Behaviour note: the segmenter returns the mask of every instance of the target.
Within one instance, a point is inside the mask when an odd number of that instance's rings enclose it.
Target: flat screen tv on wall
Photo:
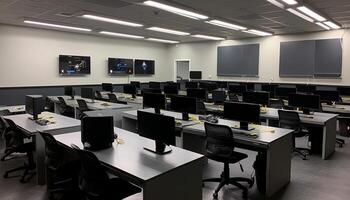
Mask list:
[[[90,57],[86,56],[82,56],[64,55],[59,55],[59,71],[60,75],[86,75],[91,73],[91,70]]]
[[[140,60],[136,59],[134,63],[135,69],[135,75],[153,75],[155,71],[155,61],[153,60]]]
[[[109,58],[108,61],[108,73],[111,75],[126,75],[133,74],[133,59],[114,58]]]

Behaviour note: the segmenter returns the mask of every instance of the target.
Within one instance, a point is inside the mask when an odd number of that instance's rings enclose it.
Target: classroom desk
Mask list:
[[[291,164],[292,134],[293,130],[270,127],[258,125],[252,125],[256,130],[248,131],[233,129],[235,140],[237,147],[254,151],[263,152],[266,157],[266,195],[270,197],[290,182],[291,172]],[[184,127],[182,132],[183,138],[183,148],[199,153],[205,153],[205,132],[204,123]],[[239,125],[239,123],[237,122],[227,120],[219,119],[219,124],[226,125],[232,127]],[[258,137],[252,137],[239,133],[250,133],[252,132],[258,134]]]
[[[334,104],[336,105],[322,105],[322,110],[323,112],[332,113],[338,114],[344,116],[350,116],[350,105]]]
[[[327,113],[315,112],[312,116],[312,118],[304,116],[303,114],[300,114],[300,119],[302,124],[306,126],[317,127],[322,127],[322,159],[326,159],[330,156],[335,152],[337,128],[337,120],[338,114]],[[267,120],[267,125],[269,122],[269,120],[279,120],[278,113],[278,109],[270,108],[266,108],[267,112],[260,113],[260,117]],[[206,107],[209,111],[223,112],[223,106],[220,106],[211,104],[207,104]]]
[[[205,156],[172,146],[172,152],[165,155],[158,155],[143,149],[143,146],[154,145],[154,141],[147,139],[115,127],[115,132],[124,142],[124,144],[113,143],[113,148],[94,152],[98,159],[112,172],[123,179],[127,180],[143,189],[143,200],[202,200],[202,163]],[[81,142],[81,132],[75,132],[73,133],[64,134],[54,136],[57,141],[67,146],[74,144],[80,148],[84,148]]]
[[[132,95],[123,93],[119,93],[113,92],[113,94],[115,94],[118,100],[122,101],[132,104],[142,104],[143,102],[143,100],[141,96],[136,96],[136,98],[132,98]],[[101,92],[102,96],[103,99],[107,100],[109,99],[107,94],[111,92]]]
[[[47,119],[51,117],[54,122],[53,124],[42,126],[31,120],[28,118],[32,115],[24,114],[5,116],[4,117],[12,120],[15,124],[29,135],[31,135],[35,144],[36,157],[37,179],[37,183],[40,185],[44,185],[46,181],[45,176],[45,144],[42,138],[38,133],[39,131],[43,132],[47,132],[55,135],[70,132],[76,131],[80,131],[81,124],[80,120],[75,119],[49,112],[42,112],[42,116]]]
[[[16,105],[14,106],[4,106],[0,107],[0,110],[9,110],[11,114],[20,114],[25,113],[25,105]]]

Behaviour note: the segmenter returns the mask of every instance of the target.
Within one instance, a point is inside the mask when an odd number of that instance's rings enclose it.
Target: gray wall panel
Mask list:
[[[317,40],[316,43],[315,67],[315,76],[333,76],[337,77],[341,76],[342,70],[342,48],[341,39],[330,39],[328,40]]]

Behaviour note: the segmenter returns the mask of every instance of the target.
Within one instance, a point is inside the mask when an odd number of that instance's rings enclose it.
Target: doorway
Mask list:
[[[184,82],[189,80],[190,78],[190,60],[186,60],[183,59],[179,60],[175,60],[175,73],[174,81],[177,82]]]

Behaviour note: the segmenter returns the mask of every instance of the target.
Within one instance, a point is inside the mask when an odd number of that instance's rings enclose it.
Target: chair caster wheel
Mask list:
[[[218,199],[218,194],[216,193],[213,194],[213,199],[216,199],[214,200]]]

